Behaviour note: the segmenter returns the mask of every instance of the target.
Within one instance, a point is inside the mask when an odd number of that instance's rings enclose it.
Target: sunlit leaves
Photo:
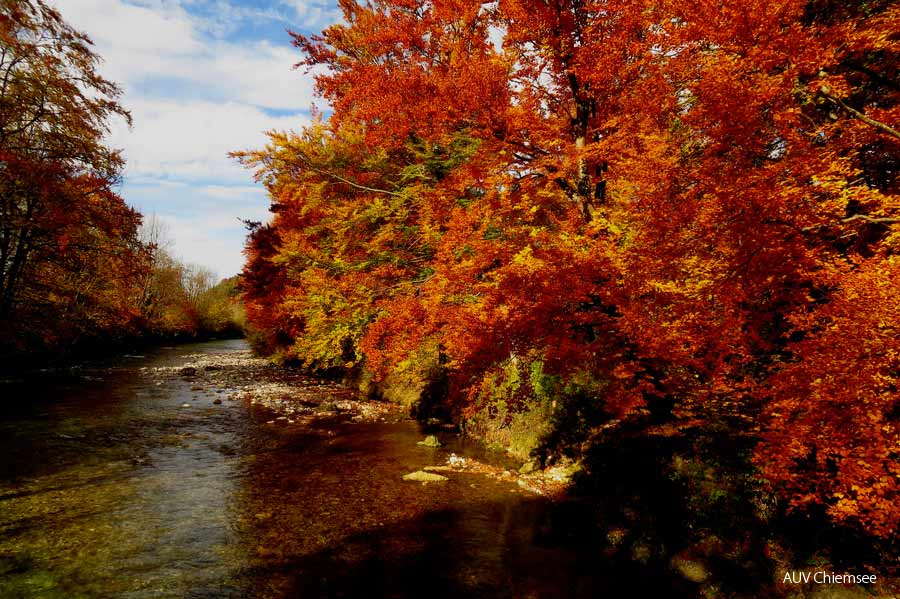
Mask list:
[[[267,150],[243,155],[272,193],[274,222],[250,236],[247,299],[261,327],[290,333],[282,350],[312,365],[363,365],[380,377],[415,367],[413,356],[425,345],[436,347],[453,402],[462,413],[513,356],[538,356],[545,371],[566,386],[588,372],[595,384],[578,387],[596,409],[594,426],[647,417],[651,400],[666,400],[669,419],[744,423],[742,433],[763,439],[756,464],[795,506],[825,505],[835,519],[883,535],[896,523],[897,467],[896,402],[897,315],[893,296],[900,213],[900,141],[892,135],[900,117],[897,75],[898,12],[893,3],[865,5],[802,1],[693,3],[632,0],[473,3],[384,0],[366,5],[343,1],[345,21],[312,38],[295,36],[306,65],[317,70],[319,90],[335,109],[329,120],[292,135],[274,134]]]

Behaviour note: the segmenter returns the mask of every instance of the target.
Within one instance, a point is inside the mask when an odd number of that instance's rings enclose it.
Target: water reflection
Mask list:
[[[6,384],[0,427],[0,452],[8,458],[0,466],[0,597],[586,597],[634,595],[640,592],[690,596],[694,589],[665,570],[615,558],[598,537],[603,526],[595,506],[586,503],[553,506],[529,496],[513,484],[457,472],[448,483],[424,485],[400,482],[401,474],[443,462],[454,447],[437,450],[415,445],[422,435],[413,424],[355,424],[334,420],[310,427],[265,425],[272,417],[241,402],[214,403],[215,389],[199,390],[178,376],[160,380],[151,368],[181,364],[193,352],[231,352],[245,349],[242,341],[226,341],[166,350],[74,372],[45,373],[24,383]]]
[[[132,597],[183,596],[194,585],[221,581],[230,569],[222,550],[235,543],[226,507],[233,492],[236,459],[223,455],[220,448],[236,443],[235,421],[242,419],[239,410],[213,410],[210,398],[197,401],[184,381],[168,381],[163,385],[140,367],[170,364],[194,348],[179,348],[146,360],[126,359],[119,364],[43,374],[22,384],[9,385],[0,423],[0,451],[10,458],[3,463],[0,487],[0,596],[89,597],[125,596]],[[218,345],[219,350],[236,346],[230,342]],[[190,410],[180,407],[190,401]]]

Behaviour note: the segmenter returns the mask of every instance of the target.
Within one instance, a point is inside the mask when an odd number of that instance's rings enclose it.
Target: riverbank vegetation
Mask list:
[[[3,1],[0,17],[0,254],[0,354],[8,357],[31,352],[52,352],[137,338],[163,338],[241,333],[241,317],[235,301],[235,279],[215,283],[212,272],[178,262],[167,254],[158,220],[142,226],[142,215],[132,208],[116,192],[125,165],[120,152],[104,144],[111,120],[119,117],[130,123],[130,115],[120,103],[120,87],[96,74],[99,57],[92,51],[90,40],[64,22],[57,12],[42,2],[10,1]]]
[[[643,502],[662,487],[686,491],[677,504],[763,523],[780,514],[892,547],[900,519],[900,313],[896,296],[900,265],[900,82],[900,5],[894,2],[801,1],[694,3],[635,0],[477,3],[382,0],[369,4],[341,1],[345,21],[313,37],[293,36],[332,111],[297,133],[271,133],[268,148],[235,154],[271,192],[272,222],[251,224],[243,282],[247,314],[257,348],[319,371],[344,371],[368,390],[415,404],[420,415],[443,415],[545,464],[567,454],[622,493],[640,472]],[[733,530],[723,544],[740,548]]]

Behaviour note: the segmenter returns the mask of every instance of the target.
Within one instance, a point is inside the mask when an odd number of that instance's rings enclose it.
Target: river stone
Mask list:
[[[179,375],[187,377],[195,376],[197,372],[197,369],[193,367],[184,367],[179,370]]]
[[[678,557],[672,559],[672,566],[686,579],[692,582],[701,583],[705,581],[709,578],[710,574],[704,564],[699,561]]]
[[[417,442],[418,446],[419,445],[436,448],[442,446],[442,444],[438,438],[434,435],[429,435],[422,441]]]
[[[437,474],[420,470],[409,474],[403,475],[402,480],[406,481],[425,482],[442,482],[450,480],[447,477]]]
[[[524,475],[531,474],[540,469],[540,461],[535,458],[533,458],[528,461],[519,469],[519,473]]]
[[[631,548],[631,554],[632,560],[646,565],[649,561],[653,554],[653,549],[646,543],[642,541],[636,541]]]
[[[213,401],[213,404],[218,405],[222,404],[222,400],[218,398]]]

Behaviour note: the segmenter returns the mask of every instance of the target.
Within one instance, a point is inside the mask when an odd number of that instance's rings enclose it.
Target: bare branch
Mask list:
[[[818,91],[821,95],[840,107],[851,115],[867,124],[876,128],[900,140],[900,132],[884,123],[871,118],[867,116],[863,113],[847,105],[844,101],[830,93],[830,88],[824,86]]]
[[[863,214],[858,214],[842,219],[838,222],[846,224],[861,221],[872,224],[883,224],[887,225],[900,223],[900,218],[892,217],[874,217]],[[838,223],[821,223],[823,224],[814,225],[802,228],[801,232],[809,232],[828,227],[833,226]]]
[[[873,217],[862,214],[858,214],[844,219],[840,222],[849,223],[857,221],[862,221],[874,224],[893,224],[900,223],[900,218],[886,217]]]
[[[300,154],[300,160],[304,163],[305,167],[315,172],[346,184],[356,189],[373,193],[377,193],[384,194],[396,197],[402,197],[403,194],[397,192],[366,186],[355,182],[330,171],[315,166],[310,159]]]

